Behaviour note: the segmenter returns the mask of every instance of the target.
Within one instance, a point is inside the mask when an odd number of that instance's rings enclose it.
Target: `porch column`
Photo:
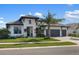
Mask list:
[[[60,37],[62,37],[62,26],[60,29]]]
[[[36,37],[36,27],[33,27],[33,37]]]
[[[46,28],[44,31],[44,35],[46,36]]]
[[[68,28],[67,26],[66,35],[67,37],[68,35]]]

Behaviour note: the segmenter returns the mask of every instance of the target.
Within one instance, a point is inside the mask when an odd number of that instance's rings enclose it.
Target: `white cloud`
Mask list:
[[[3,22],[4,18],[5,17],[0,17],[0,28],[4,28],[6,23],[4,20]]]
[[[20,14],[20,16],[25,16],[25,14]]]
[[[38,12],[37,11],[34,15],[38,17],[41,17],[42,19],[43,15],[43,14]]]
[[[67,18],[75,19],[79,19],[79,10],[75,10],[73,11],[66,11],[64,17]]]
[[[1,20],[0,21],[0,28],[5,28],[5,25],[7,23]]]
[[[65,23],[79,23],[79,10],[76,10],[72,11],[66,11],[64,16],[65,20],[66,18]]]
[[[0,19],[5,19],[2,17],[0,17]]]

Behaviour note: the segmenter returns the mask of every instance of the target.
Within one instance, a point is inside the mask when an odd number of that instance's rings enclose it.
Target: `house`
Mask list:
[[[41,21],[37,21],[41,18],[30,15],[26,15],[28,16],[21,16],[17,21],[9,23],[6,24],[7,29],[10,31],[10,34],[8,35],[16,37],[20,36],[27,37],[36,37],[36,28],[38,27],[38,23]],[[50,36],[53,37],[67,36],[68,35],[67,30],[68,30],[68,26],[61,24],[51,24],[50,27],[51,25],[50,30]],[[46,26],[44,31],[43,33],[46,37],[48,35],[47,30],[47,24],[44,25]]]
[[[79,23],[70,23],[72,24],[67,24],[67,26],[69,26],[68,30],[68,34],[75,34],[73,33],[79,34]]]

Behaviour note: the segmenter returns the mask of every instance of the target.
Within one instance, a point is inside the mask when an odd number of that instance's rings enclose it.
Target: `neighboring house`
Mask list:
[[[79,23],[74,23],[70,24],[67,24],[67,26],[69,26],[68,30],[68,34],[73,34],[74,33],[79,34]]]
[[[10,34],[8,35],[12,36],[19,37],[17,36],[30,37],[36,37],[36,28],[38,27],[38,23],[41,21],[37,21],[41,18],[29,15],[25,16],[22,16],[19,18],[20,19],[16,21],[11,23],[7,23],[6,25],[8,29],[10,32]],[[51,24],[50,31],[50,36],[53,37],[66,36],[68,35],[67,30],[68,30],[68,26],[60,24]],[[43,32],[46,37],[48,35],[47,30],[47,24],[45,24],[46,26],[44,32]]]

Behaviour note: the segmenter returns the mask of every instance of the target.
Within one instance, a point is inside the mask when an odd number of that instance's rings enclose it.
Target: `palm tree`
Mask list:
[[[50,26],[51,22],[52,24],[56,24],[63,21],[65,19],[58,19],[54,18],[55,14],[52,15],[49,11],[48,14],[45,18],[48,28],[48,38],[50,38]]]

